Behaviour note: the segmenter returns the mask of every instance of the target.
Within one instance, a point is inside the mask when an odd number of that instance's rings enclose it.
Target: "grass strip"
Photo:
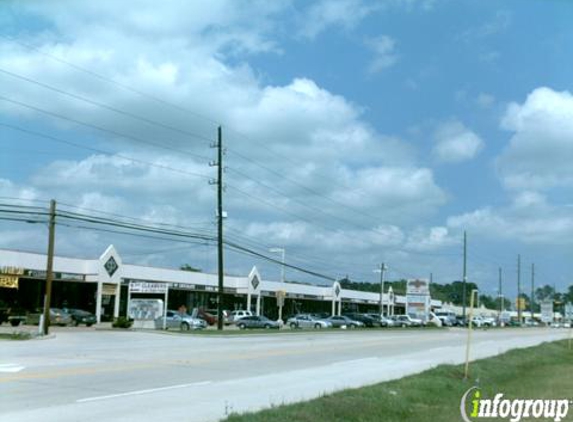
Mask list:
[[[470,380],[463,380],[463,365],[442,365],[419,374],[371,386],[337,392],[306,402],[280,406],[254,413],[228,416],[226,422],[413,422],[461,422],[460,409],[461,396],[472,386],[478,385],[484,398],[492,398],[498,393],[504,393],[504,398],[545,399],[573,399],[573,350],[569,349],[567,341],[558,341],[524,349],[517,349],[498,356],[472,362]],[[565,420],[573,420],[572,409]],[[478,419],[482,421],[493,419]]]

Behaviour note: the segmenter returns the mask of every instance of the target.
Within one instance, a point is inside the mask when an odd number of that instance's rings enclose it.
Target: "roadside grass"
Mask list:
[[[22,331],[14,331],[16,332],[8,333],[0,333],[0,340],[29,340],[33,337],[31,333],[30,332]]]
[[[559,399],[573,399],[573,350],[569,349],[567,341],[558,341],[524,349],[514,350],[499,356],[473,362],[470,367],[470,380],[463,380],[463,365],[442,365],[419,374],[366,387],[329,394],[307,402],[279,406],[258,412],[239,415],[233,413],[224,421],[229,422],[404,422],[410,421],[423,422],[460,422],[460,399],[471,386],[480,386],[482,398],[492,398],[498,393],[504,393],[504,398]],[[573,420],[572,410],[565,420]]]

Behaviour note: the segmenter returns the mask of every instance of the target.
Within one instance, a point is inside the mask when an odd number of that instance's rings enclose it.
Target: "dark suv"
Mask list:
[[[380,326],[380,322],[375,319],[372,317],[366,314],[356,313],[346,313],[344,315],[353,320],[362,322],[366,327],[371,327]]]

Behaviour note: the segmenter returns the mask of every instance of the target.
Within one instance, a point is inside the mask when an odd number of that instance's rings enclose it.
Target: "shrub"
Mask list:
[[[113,321],[112,326],[114,328],[120,328],[127,329],[131,327],[133,323],[133,320],[129,318],[123,317],[118,317]]]

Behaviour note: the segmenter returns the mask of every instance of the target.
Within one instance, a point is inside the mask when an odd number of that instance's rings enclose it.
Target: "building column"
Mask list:
[[[121,283],[117,283],[114,301],[114,317],[116,320],[119,316],[120,301],[121,287]]]
[[[342,302],[340,299],[338,302],[338,316],[341,316]]]
[[[331,315],[334,316],[336,315],[336,302],[333,296],[332,303],[332,310]]]
[[[260,312],[261,298],[260,293],[257,297],[256,304],[256,315],[259,316],[260,316]]]
[[[103,283],[100,281],[97,282],[96,301],[96,311],[95,309],[96,318],[98,325],[101,321],[101,315],[102,297],[102,293]]]
[[[251,295],[250,291],[247,295],[247,310],[250,311],[251,311]]]

